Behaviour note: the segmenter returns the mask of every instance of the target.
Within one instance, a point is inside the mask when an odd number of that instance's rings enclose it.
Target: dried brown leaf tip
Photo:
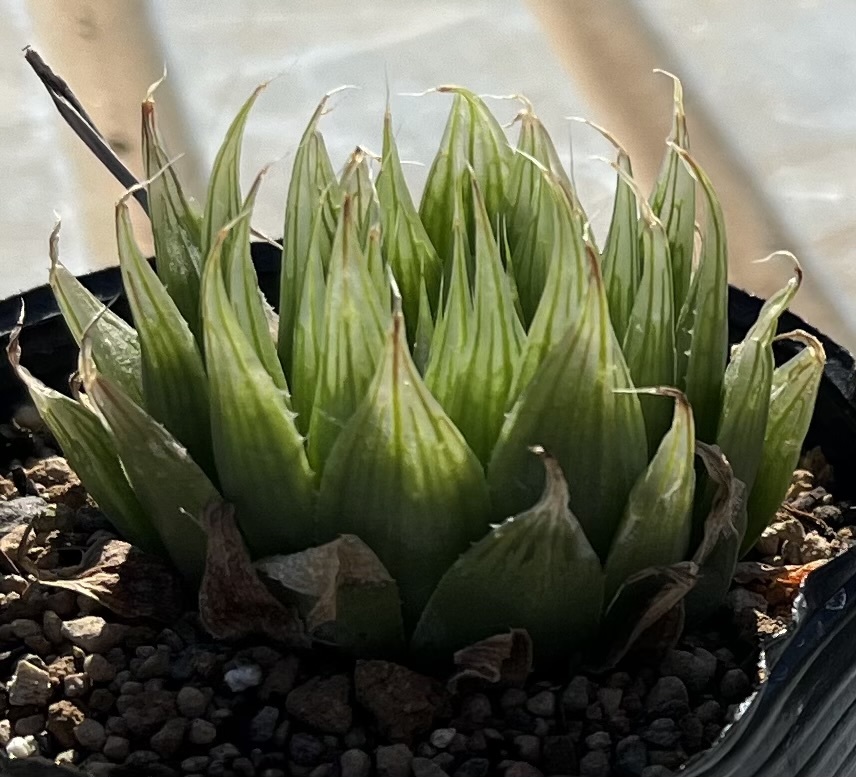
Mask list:
[[[508,633],[496,635],[475,643],[454,653],[454,663],[458,669],[447,683],[448,690],[454,694],[462,680],[481,680],[492,684],[503,683],[521,687],[532,670],[533,656],[533,647],[531,638],[524,629],[511,629]]]
[[[183,609],[181,584],[171,567],[163,560],[120,540],[109,539],[91,547],[84,555],[79,565],[58,571],[55,577],[45,578],[45,571],[40,571],[40,581],[43,585],[67,589],[92,599],[122,617],[135,618],[152,618],[166,622],[172,621],[180,615]]]
[[[207,549],[205,570],[199,592],[199,610],[202,624],[211,635],[219,639],[237,639],[252,635],[262,635],[292,646],[308,646],[309,641],[295,607],[286,607],[270,593],[253,568],[250,557],[235,521],[234,508],[229,504],[213,502],[202,512],[203,527],[207,535]]]

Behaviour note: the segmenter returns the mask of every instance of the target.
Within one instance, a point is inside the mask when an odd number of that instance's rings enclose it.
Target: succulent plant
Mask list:
[[[190,581],[199,582],[206,564],[206,509],[228,502],[257,570],[297,600],[312,633],[356,649],[385,650],[405,636],[414,652],[437,656],[511,628],[527,629],[540,656],[565,657],[601,638],[628,643],[672,607],[701,618],[726,590],[738,555],[750,548],[782,501],[808,427],[825,359],[821,345],[806,333],[792,334],[806,347],[777,369],[772,354],[778,319],[799,288],[800,272],[764,305],[756,324],[728,356],[726,237],[719,202],[706,174],[690,154],[680,84],[675,80],[673,125],[652,197],[641,196],[627,153],[616,142],[617,188],[609,231],[601,249],[549,136],[527,102],[515,118],[521,132],[515,148],[482,99],[459,86],[436,89],[452,99],[451,113],[418,208],[409,193],[387,110],[380,158],[358,147],[337,177],[318,128],[329,98],[322,99],[297,147],[285,212],[278,316],[260,293],[250,252],[250,217],[262,175],[243,197],[238,184],[242,134],[258,89],[235,118],[217,157],[201,213],[185,194],[157,132],[151,93],[143,104],[144,158],[158,273],[141,254],[132,232],[126,195],[115,208],[119,259],[135,329],[102,305],[58,262],[57,230],[51,240],[51,286],[82,355],[69,397],[43,386],[21,364],[17,337],[10,342],[9,356],[74,469],[121,534],[149,551],[166,554]],[[340,534],[352,552],[350,585],[333,615],[320,613],[299,580],[338,556]]]

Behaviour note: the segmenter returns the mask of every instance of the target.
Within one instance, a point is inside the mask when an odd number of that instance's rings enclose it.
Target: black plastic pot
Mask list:
[[[825,565],[809,577],[796,604],[796,617],[792,628],[765,653],[768,678],[737,721],[711,750],[692,760],[682,773],[688,777],[856,777],[856,668],[852,647],[856,642],[856,548]],[[849,474],[856,471],[856,368],[851,354],[796,316],[786,313],[780,320],[779,331],[805,330],[819,338],[825,347],[828,360],[806,446],[820,445],[838,476],[835,492],[838,497],[853,497],[856,487]],[[67,389],[67,378],[76,365],[77,349],[59,313],[50,290],[46,285],[23,294],[27,317],[22,337],[23,363],[41,380],[60,391]],[[5,345],[20,313],[22,296],[0,301],[0,422],[9,419],[27,394],[11,371],[5,356]],[[732,287],[728,298],[731,342],[740,341],[756,318],[763,300]],[[118,269],[106,269],[80,278],[86,286],[122,316],[129,317]],[[279,251],[267,243],[254,243],[253,254],[261,288],[272,304],[276,304],[279,284]],[[784,340],[776,345],[776,360],[785,361],[799,346]]]

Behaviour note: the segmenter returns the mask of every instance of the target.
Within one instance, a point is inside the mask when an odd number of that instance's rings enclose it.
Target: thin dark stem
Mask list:
[[[138,180],[119,158],[109,145],[64,79],[55,74],[36,51],[29,46],[24,49],[25,58],[47,90],[61,116],[76,134],[123,187],[129,189],[139,184]],[[145,189],[136,189],[133,195],[145,212],[149,214],[147,195]]]

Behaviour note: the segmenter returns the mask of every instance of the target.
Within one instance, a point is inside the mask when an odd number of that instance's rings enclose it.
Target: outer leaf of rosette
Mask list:
[[[800,352],[774,371],[763,451],[748,503],[748,524],[741,548],[742,554],[748,551],[768,524],[781,504],[793,476],[811,420],[825,364],[825,354],[822,346],[816,338],[804,332],[794,332],[789,337],[802,340],[806,346]]]
[[[674,399],[674,411],[671,427],[661,441],[650,464],[631,490],[621,523],[612,545],[606,565],[607,597],[608,602],[630,576],[648,567],[667,566],[684,560],[689,547],[692,523],[692,509],[695,486],[695,436],[692,410],[683,394],[674,389],[661,388],[650,391],[660,396],[651,397],[664,404],[667,398]]]
[[[89,342],[94,333],[88,333],[84,339],[80,361],[80,374],[87,397],[97,408],[111,432],[122,467],[137,497],[154,525],[169,556],[181,574],[196,584],[201,580],[205,564],[206,545],[205,534],[200,522],[203,509],[210,504],[220,500],[220,495],[203,471],[192,459],[185,448],[173,436],[138,405],[114,382],[96,369]]]
[[[199,345],[189,325],[158,276],[142,254],[135,240],[127,204],[121,200],[116,209],[116,229],[122,278],[129,304],[137,325],[141,350],[143,406],[150,415],[165,426],[188,450],[195,460],[216,483],[216,475],[212,454],[207,377]]]
[[[209,382],[213,448],[223,494],[236,507],[238,524],[252,553],[258,555],[301,550],[314,542],[315,536],[313,523],[314,477],[308,463],[303,440],[297,429],[293,412],[289,409],[286,395],[269,374],[240,325],[224,287],[219,241],[207,259],[202,281],[203,330]]]
[[[536,656],[543,660],[568,659],[594,636],[600,619],[604,593],[604,577],[600,562],[573,513],[568,509],[568,486],[555,459],[542,454],[546,475],[544,493],[534,506],[497,526],[462,555],[443,577],[430,599],[413,635],[411,648],[419,654],[439,658],[475,642],[512,629],[525,629],[533,640]]]
[[[85,332],[90,331],[92,356],[100,371],[122,388],[134,402],[142,402],[142,377],[140,347],[137,333],[131,326],[110,310],[78,281],[59,261],[59,222],[50,236],[50,250],[51,266],[49,282],[61,313],[76,343],[80,346]]]
[[[111,433],[96,415],[77,401],[50,388],[33,376],[20,362],[21,349],[19,342],[20,326],[11,334],[7,351],[9,362],[13,370],[23,382],[40,416],[60,445],[67,460],[89,493],[124,538],[149,552],[163,552],[163,546],[152,522],[137,498],[122,468]]]

